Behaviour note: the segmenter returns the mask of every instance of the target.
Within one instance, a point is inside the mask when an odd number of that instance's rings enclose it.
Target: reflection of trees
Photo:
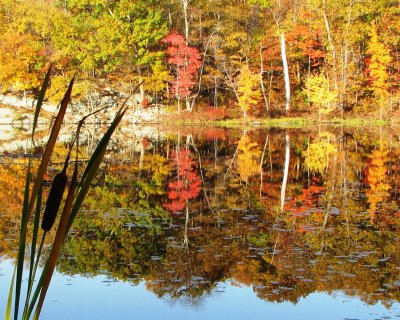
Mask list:
[[[192,215],[188,232],[190,251],[178,240],[184,226],[178,224],[174,232],[175,236],[170,238],[171,240],[167,246],[165,256],[162,264],[155,265],[150,275],[146,277],[147,283],[147,287],[161,297],[167,296],[173,299],[179,299],[183,297],[196,299],[199,297],[210,294],[219,281],[223,281],[229,278],[230,271],[242,258],[246,253],[245,247],[242,242],[244,238],[240,226],[231,228],[221,227],[216,227],[214,218],[210,216]],[[230,211],[230,219],[240,223],[241,218],[237,215],[233,215]]]
[[[370,205],[368,211],[369,212],[371,221],[374,221],[378,204],[386,200],[389,194],[390,186],[387,182],[387,168],[385,162],[387,161],[388,151],[382,148],[378,150],[373,150],[371,154],[368,157],[368,162],[367,166],[365,170],[366,182],[369,188],[366,192],[367,201]]]
[[[259,146],[257,142],[252,142],[246,132],[244,133],[239,141],[238,146],[238,157],[237,155],[238,163],[238,171],[242,180],[247,184],[250,177],[256,175],[259,171],[259,167],[261,152]]]
[[[10,252],[14,246],[16,246],[19,223],[19,213],[23,198],[23,191],[25,183],[26,167],[24,162],[10,160],[10,163],[3,163],[0,172],[0,201],[1,205],[0,214],[0,252]]]
[[[14,158],[9,155],[5,155],[1,158],[0,171],[0,252],[3,256],[10,257],[14,257],[16,253],[16,249],[18,245],[20,222],[20,214],[22,207],[26,177],[28,160],[25,158]],[[31,224],[29,229],[28,227],[27,241],[30,241],[33,227]],[[37,167],[38,163],[35,159],[31,159],[31,168]],[[42,189],[45,194],[49,191],[46,186]],[[51,180],[51,176],[48,175],[44,178]],[[54,234],[51,230],[49,234]]]
[[[289,171],[290,155],[290,138],[288,134],[285,134],[285,157],[284,168],[282,186],[281,188],[280,209],[283,210],[284,206],[286,191],[288,176]]]
[[[149,266],[156,257],[163,255],[163,247],[161,235],[162,219],[153,219],[150,215],[134,211],[116,211],[109,212],[105,215],[97,213],[87,214],[76,221],[73,234],[64,246],[63,255],[59,268],[61,272],[72,274],[78,273],[91,276],[104,273],[112,277],[137,283],[143,275],[148,273]]]
[[[325,132],[319,135],[315,141],[309,143],[307,149],[303,151],[304,156],[305,160],[304,163],[306,169],[312,172],[323,174],[326,168],[328,167],[331,155],[337,151],[336,145],[332,142],[332,138],[331,134]]]
[[[167,191],[167,196],[170,201],[164,204],[163,207],[171,212],[181,211],[186,207],[189,200],[194,199],[200,194],[200,189],[202,182],[196,169],[192,154],[187,150],[184,149],[172,152],[172,158],[177,172],[176,176],[168,182]]]
[[[398,250],[393,242],[395,234],[382,234],[371,228],[366,228],[358,221],[350,224],[351,238],[348,238],[346,222],[339,216],[330,219],[329,232],[295,232],[290,221],[277,224],[274,217],[265,214],[248,217],[244,211],[235,213],[231,211],[224,213],[224,226],[217,228],[212,218],[198,215],[192,216],[188,232],[190,251],[179,240],[184,227],[176,217],[171,229],[163,231],[157,225],[153,228],[144,227],[144,223],[136,223],[141,226],[134,229],[134,223],[116,226],[117,218],[93,222],[77,225],[74,237],[67,244],[65,254],[69,259],[63,260],[61,270],[66,272],[95,274],[105,269],[110,276],[126,279],[136,276],[146,280],[147,288],[162,297],[174,300],[183,298],[198,301],[199,297],[211,294],[218,283],[227,279],[232,279],[239,284],[251,285],[260,298],[270,301],[289,301],[296,302],[299,298],[317,290],[331,292],[344,289],[349,295],[358,295],[367,302],[399,300],[400,296],[394,282],[398,280]],[[302,221],[311,225],[320,225],[319,221]],[[325,242],[324,250],[321,251],[322,238]],[[166,226],[156,220],[152,223]],[[127,225],[133,227],[129,231]]]
[[[257,296],[268,301],[295,301],[315,291],[333,292],[344,289],[349,295],[357,295],[370,304],[379,301],[400,300],[398,288],[400,259],[398,240],[400,225],[399,203],[397,195],[399,182],[398,146],[393,141],[390,152],[378,149],[371,141],[378,140],[378,133],[359,130],[344,132],[341,128],[324,133],[290,130],[248,130],[243,137],[239,131],[211,141],[196,135],[196,147],[192,141],[180,150],[175,140],[149,141],[154,147],[143,152],[143,148],[132,154],[112,154],[87,199],[86,212],[82,212],[64,249],[60,268],[63,272],[93,275],[101,273],[136,283],[145,280],[147,288],[162,298],[199,305],[203,298],[214,293],[219,283],[230,279],[234,284],[252,286]],[[287,166],[287,183],[284,209],[280,212],[280,203],[286,151],[284,147],[285,133],[290,134],[290,161]],[[1,198],[4,203],[18,187],[18,182],[11,182],[18,174],[4,171],[3,187],[10,185]],[[369,218],[372,197],[381,195],[373,184],[391,186],[379,200],[374,210],[377,214],[372,224]],[[173,201],[182,199],[179,212],[171,216],[165,209]],[[1,223],[2,230],[6,230],[10,221]],[[193,190],[189,188],[190,181],[195,181]],[[7,203],[11,211],[16,203]],[[240,154],[236,144],[242,143]]]

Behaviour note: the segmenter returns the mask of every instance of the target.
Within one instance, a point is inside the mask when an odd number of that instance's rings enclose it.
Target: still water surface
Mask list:
[[[260,129],[182,128],[178,131],[164,128],[142,128],[133,134],[126,128],[120,131],[111,145],[110,152],[65,245],[56,275],[49,291],[43,312],[43,319],[73,319],[134,319],[138,318],[195,319],[237,319],[261,317],[271,319],[396,319],[400,317],[400,257],[399,240],[400,222],[399,199],[399,137],[395,129],[387,128],[334,128],[320,127],[307,129]],[[5,301],[16,246],[15,231],[17,227],[26,156],[18,147],[12,150],[13,141],[7,140],[7,149],[1,155],[0,207],[1,301]],[[48,180],[54,175],[65,154],[65,146],[60,144],[53,162],[54,172],[49,172]],[[89,152],[96,141],[96,135],[88,131],[84,146]],[[36,148],[33,153],[40,156],[41,148]]]

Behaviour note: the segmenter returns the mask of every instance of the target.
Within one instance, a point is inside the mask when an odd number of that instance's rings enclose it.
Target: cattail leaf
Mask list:
[[[55,144],[57,140],[66,111],[71,96],[74,79],[74,77],[70,83],[67,91],[64,96],[63,100],[61,101],[60,108],[55,121],[52,128],[49,139],[46,146],[41,162],[39,166],[38,171],[33,187],[28,209],[28,214],[30,218],[30,216],[35,202],[37,197],[37,194],[45,172],[46,172],[49,161],[54,149]]]
[[[97,160],[100,153],[102,152],[104,145],[107,146],[109,140],[116,127],[120,120],[114,125],[114,122],[121,117],[121,109],[119,109],[116,114],[114,119],[109,128],[104,135],[95,150],[88,162],[81,179],[82,183],[86,178],[86,176],[93,165]]]
[[[16,268],[17,270],[16,275],[15,298],[14,319],[17,320],[18,316],[20,297],[22,280],[23,268],[24,261],[25,255],[26,241],[26,237],[28,217],[29,195],[29,188],[30,166],[30,161],[29,159],[25,183],[24,196],[22,212],[20,231],[19,246],[16,264]]]
[[[55,269],[68,228],[68,223],[70,218],[71,210],[75,195],[76,184],[77,180],[78,172],[78,167],[76,162],[70,186],[64,206],[57,231],[50,254],[40,280],[38,284],[38,287],[32,299],[30,307],[28,311],[28,320],[32,312],[34,306],[39,295],[39,288],[40,290],[40,296],[38,304],[35,312],[34,319],[38,318],[53,274]]]
[[[32,238],[31,255],[31,260],[30,265],[33,266],[34,262],[34,256],[36,251],[36,247],[38,235],[40,216],[42,201],[42,186],[39,190],[39,191],[36,208],[34,218],[34,225]],[[31,271],[30,269],[30,277],[31,275],[32,269]]]
[[[23,316],[22,319],[30,319],[25,316],[26,315],[29,307],[29,303],[32,291],[34,281],[39,262],[43,247],[46,234],[46,232],[44,232],[40,243],[36,260],[33,267],[31,281],[28,282],[28,287],[25,304],[23,312]]]
[[[67,176],[64,171],[60,172],[54,177],[50,190],[46,204],[45,210],[43,216],[41,227],[44,231],[49,231],[52,227],[55,221],[61,202],[67,182]]]
[[[11,282],[8,296],[6,308],[4,320],[10,320],[11,318],[12,301],[14,285],[16,273],[17,267],[17,265],[15,265],[15,266]]]
[[[39,192],[36,207],[34,218],[34,225],[32,238],[30,263],[28,283],[28,288],[31,288],[34,280],[34,274],[35,256],[38,233],[39,228],[40,216],[42,201],[42,186],[39,190]],[[29,300],[29,291],[26,297],[25,306],[26,308]],[[39,255],[37,259],[41,258],[39,257]]]
[[[46,73],[45,78],[41,87],[38,98],[35,110],[33,125],[32,132],[32,140],[34,137],[35,131],[38,119],[39,114],[42,106],[45,94],[49,85],[49,82],[53,66],[53,64],[51,63]]]
[[[37,285],[31,300],[29,304],[29,307],[27,312],[25,312],[22,318],[24,320],[29,320],[33,311],[34,308],[37,300],[41,291],[44,278],[44,277],[46,273],[47,266],[46,264],[39,279],[37,282]]]
[[[120,109],[116,115],[113,121],[96,148],[86,167],[85,171],[81,180],[81,186],[80,188],[72,209],[71,216],[68,230],[72,224],[87,193],[102,161],[108,145],[110,139],[117,126],[122,119],[127,109]]]
[[[100,153],[102,148],[104,147],[101,145],[105,143],[101,141],[108,139],[106,143],[106,147],[108,143],[108,141],[115,130],[115,129],[119,123],[122,119],[124,115],[127,110],[126,104],[130,98],[130,96],[128,96],[123,103],[121,107],[117,112],[114,117],[113,121],[97,147],[95,151],[90,158],[88,163],[82,176],[81,181],[84,181],[88,172],[99,155],[96,153]],[[83,124],[83,122],[89,115],[94,114],[97,112],[97,111],[86,116],[79,122],[78,127],[78,135],[80,130],[80,129]],[[145,81],[141,81],[132,91],[133,92]],[[108,134],[110,136],[107,138]]]
[[[78,171],[77,160],[75,163],[74,171],[70,187],[55,238],[50,254],[33,296],[26,315],[28,320],[39,297],[33,319],[38,319],[42,308],[49,285],[65,238],[71,226],[88,191],[102,161],[110,139],[116,128],[122,119],[128,108],[124,106],[128,100],[127,98],[122,106],[118,111],[113,121],[101,140],[95,151],[89,160],[81,181],[81,186],[75,198],[75,191]],[[77,150],[79,146],[79,132],[84,120],[78,123],[77,134]]]
[[[30,171],[28,168],[27,179],[25,189],[24,204],[22,214],[19,245],[17,261],[17,270],[15,296],[15,306],[14,319],[18,320],[18,314],[20,298],[23,267],[26,243],[26,237],[27,225],[37,198],[39,190],[41,186],[44,174],[45,173],[58,136],[66,111],[71,96],[74,79],[72,79],[61,103],[60,108],[55,121],[52,127],[52,130],[43,155],[32,189],[30,196],[29,195],[29,177]],[[30,168],[30,163],[27,167]]]
[[[95,176],[104,156],[110,139],[117,126],[120,122],[127,109],[123,107],[121,107],[110,126],[100,141],[88,163],[84,174],[84,178],[81,181],[81,186],[74,201],[74,194],[69,192],[67,197],[66,204],[67,208],[64,207],[63,213],[52,249],[40,282],[41,290],[37,289],[35,294],[40,292],[39,298],[33,318],[34,319],[38,319],[44,302],[47,291],[49,285],[56,265],[63,241],[75,218],[79,210]],[[34,305],[34,301],[32,300],[29,313],[30,314]]]
[[[63,242],[65,238],[68,225],[69,218],[75,194],[78,171],[78,166],[76,161],[71,181],[71,182],[66,199],[55,238],[48,260],[43,271],[31,300],[29,306],[28,310],[24,313],[24,319],[29,319],[33,311],[33,309],[42,290],[46,291],[50,283],[58,257],[60,253]],[[54,267],[52,268],[52,264]]]

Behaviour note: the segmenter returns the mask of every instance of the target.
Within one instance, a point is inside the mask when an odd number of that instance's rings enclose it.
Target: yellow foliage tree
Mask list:
[[[380,108],[380,119],[382,119],[382,116],[385,98],[388,96],[388,75],[387,66],[392,61],[391,57],[389,53],[389,49],[379,40],[377,32],[375,23],[373,23],[371,30],[369,46],[367,53],[370,55],[370,59],[368,67],[369,74],[373,91],[375,96],[379,100]]]
[[[312,172],[323,174],[325,170],[328,166],[331,155],[337,153],[337,148],[336,144],[331,142],[332,136],[328,133],[321,133],[319,138],[315,141],[310,143],[307,149],[303,151],[303,155],[305,159],[304,163],[306,168]]]
[[[252,73],[248,66],[244,64],[241,69],[238,81],[238,99],[239,105],[243,112],[244,117],[247,117],[247,113],[251,106],[255,106],[260,102],[261,98],[261,94],[259,86],[259,76]]]
[[[0,91],[6,91],[10,89],[23,91],[38,88],[41,82],[41,79],[44,75],[45,64],[49,61],[52,53],[50,42],[53,28],[53,21],[58,11],[51,1],[42,1],[28,0],[22,1],[4,0],[0,0]]]
[[[308,77],[305,84],[305,88],[309,101],[317,105],[319,119],[321,118],[321,114],[325,114],[329,113],[334,110],[334,106],[333,102],[336,100],[338,95],[336,91],[329,87],[329,83],[326,77],[321,74],[316,75],[312,75]]]
[[[172,81],[172,78],[168,71],[166,67],[162,62],[161,60],[157,60],[152,67],[152,73],[149,77],[145,78],[145,86],[146,90],[155,94],[166,90],[168,82]]]
[[[261,154],[261,151],[258,144],[256,142],[252,142],[248,136],[245,133],[241,138],[238,145],[238,170],[241,179],[247,183],[249,178],[259,172],[259,162]]]
[[[38,55],[39,48],[38,44],[32,36],[28,34],[6,33],[0,39],[0,91],[4,92],[10,89],[17,90],[26,90],[40,86],[40,75],[43,73],[39,71],[42,66],[40,55]]]

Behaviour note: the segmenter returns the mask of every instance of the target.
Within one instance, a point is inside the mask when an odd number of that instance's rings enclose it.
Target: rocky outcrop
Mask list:
[[[158,122],[165,113],[164,107],[158,105],[154,106],[149,104],[151,97],[144,96],[136,94],[130,97],[126,94],[109,89],[106,89],[101,92],[91,92],[84,101],[75,102],[72,100],[68,108],[66,116],[66,123],[76,123],[84,116],[96,110],[103,109],[88,121],[95,123],[106,123],[112,121],[117,110],[125,103],[130,107],[124,119],[131,123],[154,122]],[[29,97],[21,97],[9,95],[0,95],[0,106],[2,103],[4,111],[0,115],[0,123],[14,123],[17,121],[27,125],[32,119],[32,114],[37,101]],[[51,119],[57,112],[58,106],[54,104],[44,103],[42,107],[46,114],[42,114],[42,118],[47,119]],[[19,108],[18,110],[11,107]]]
[[[23,97],[11,95],[4,95],[0,94],[0,104],[12,106],[17,107],[21,107],[29,109],[34,109],[36,105],[37,101],[38,100],[28,97]],[[57,108],[57,106],[58,105],[46,103],[42,105],[43,110],[45,110],[49,112],[55,112]]]

